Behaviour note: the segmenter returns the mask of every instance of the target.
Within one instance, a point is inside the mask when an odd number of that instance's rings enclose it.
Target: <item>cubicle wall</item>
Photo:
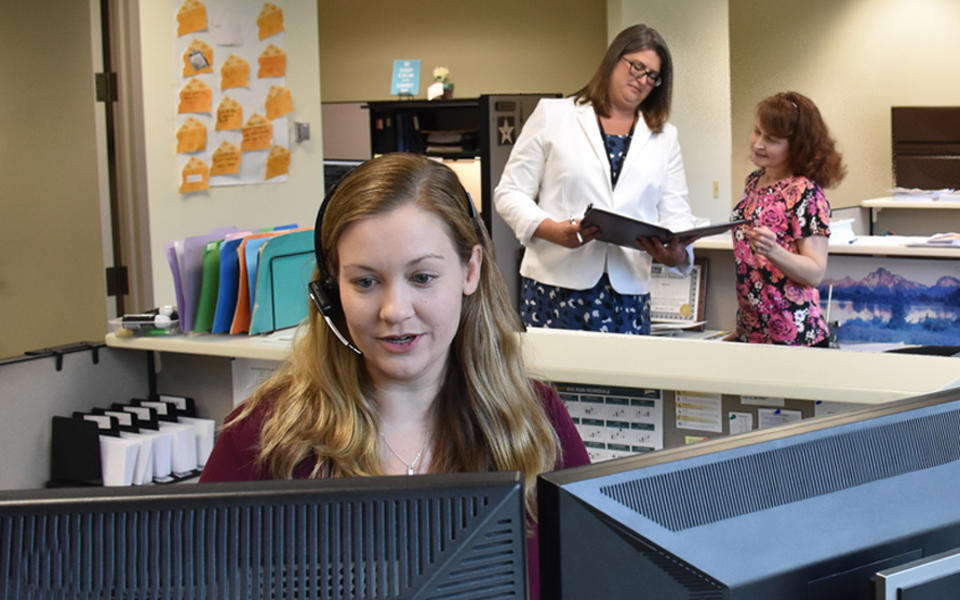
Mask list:
[[[54,416],[70,416],[75,411],[85,411],[114,402],[124,402],[135,397],[147,397],[148,385],[146,353],[134,353],[101,346],[57,356],[53,355],[0,363],[0,404],[3,416],[0,420],[0,489],[24,489],[44,487],[50,475],[51,421]]]

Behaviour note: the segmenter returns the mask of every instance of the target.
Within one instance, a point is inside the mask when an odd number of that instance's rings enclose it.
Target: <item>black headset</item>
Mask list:
[[[347,173],[336,182],[325,195],[317,214],[314,231],[314,245],[315,257],[318,273],[318,278],[308,283],[308,292],[311,299],[321,316],[339,340],[347,347],[358,355],[362,355],[361,350],[351,343],[343,333],[337,327],[333,320],[337,316],[343,314],[336,278],[329,272],[322,250],[322,237],[321,232],[323,217],[328,204],[340,185],[351,173]],[[482,225],[471,197],[461,183],[460,187],[466,198],[467,208],[471,222],[482,240]]]

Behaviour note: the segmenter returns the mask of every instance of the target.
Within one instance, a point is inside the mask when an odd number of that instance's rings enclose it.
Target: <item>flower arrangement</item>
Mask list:
[[[428,87],[428,99],[436,99],[440,98],[449,99],[453,97],[453,83],[449,81],[450,72],[447,67],[439,66],[434,68],[433,73],[435,82]]]

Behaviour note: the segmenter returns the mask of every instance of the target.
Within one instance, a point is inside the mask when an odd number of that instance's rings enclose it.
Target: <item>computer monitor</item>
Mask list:
[[[0,492],[0,599],[147,598],[248,599],[315,598],[336,600],[394,598],[424,599],[523,598],[526,593],[525,542],[522,479],[516,471],[490,473],[152,486],[148,488],[81,488]]]
[[[874,577],[877,592],[875,600],[942,600],[956,597],[960,588],[960,549],[956,549],[878,572]]]
[[[334,186],[355,168],[365,161],[359,160],[337,160],[325,159],[323,162],[325,194],[329,193]]]
[[[872,578],[878,571],[960,547],[960,390],[948,390],[853,412],[543,475],[538,482],[542,597],[560,600],[587,598],[622,599],[760,599],[851,600],[873,598]]]

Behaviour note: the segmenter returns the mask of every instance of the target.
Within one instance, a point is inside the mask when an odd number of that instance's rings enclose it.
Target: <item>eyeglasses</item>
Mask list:
[[[640,63],[633,61],[624,56],[620,57],[629,64],[629,72],[632,77],[639,80],[645,76],[652,85],[654,87],[659,87],[662,83],[662,79],[659,73],[646,69],[645,66]]]

